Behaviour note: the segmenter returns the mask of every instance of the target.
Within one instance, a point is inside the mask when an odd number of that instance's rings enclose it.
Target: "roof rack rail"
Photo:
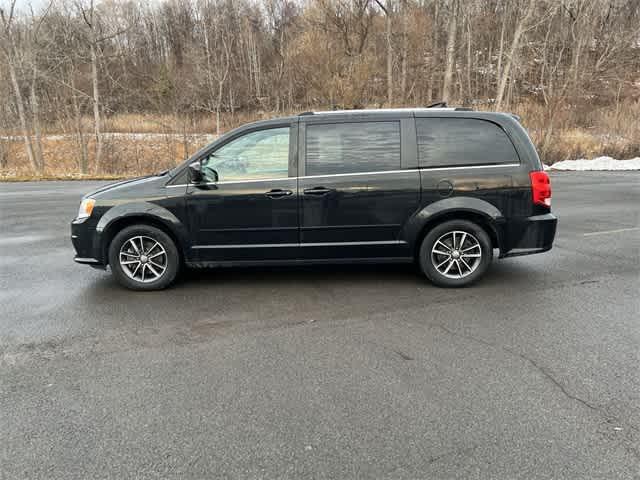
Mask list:
[[[314,111],[305,111],[296,115],[301,116],[311,116],[319,114],[329,114],[336,113],[334,114],[351,113],[356,114],[366,112],[379,112],[414,111],[428,109],[440,109],[452,111],[473,111],[473,109],[468,107],[448,107],[446,102],[442,101],[431,104],[426,107],[415,107],[387,108],[375,109],[377,108],[367,109],[352,109],[338,110]]]

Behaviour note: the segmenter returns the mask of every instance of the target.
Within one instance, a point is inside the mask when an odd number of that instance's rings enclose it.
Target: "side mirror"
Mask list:
[[[196,161],[189,164],[189,174],[191,183],[195,184],[199,184],[204,183],[204,176],[202,172],[202,166],[200,161]]]

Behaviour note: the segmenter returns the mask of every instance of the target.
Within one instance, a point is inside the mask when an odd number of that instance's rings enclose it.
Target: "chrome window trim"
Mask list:
[[[365,175],[375,175],[388,174],[403,173],[415,171],[426,170],[430,171],[449,170],[474,169],[485,168],[494,168],[515,167],[520,166],[520,163],[510,163],[508,164],[488,164],[464,166],[440,167],[422,167],[394,170],[363,172],[333,174],[306,176],[301,176],[300,179],[333,177],[354,176]]]
[[[225,184],[251,183],[258,183],[268,181],[275,181],[294,180],[297,178],[293,176],[291,177],[281,177],[261,179],[236,180],[223,181],[215,182],[208,182],[207,185],[214,184],[218,185]],[[193,185],[192,183],[188,185]]]
[[[334,177],[356,176],[369,175],[394,174],[399,173],[405,173],[419,170],[416,168],[412,168],[410,169],[388,170],[380,171],[360,172],[346,173],[332,174],[316,175],[304,176],[298,177],[301,179],[319,178]]]
[[[277,181],[301,179],[336,177],[389,174],[404,173],[423,170],[430,171],[453,170],[481,169],[492,168],[504,168],[519,167],[521,163],[509,163],[507,164],[489,164],[462,166],[440,167],[422,167],[406,169],[363,172],[344,173],[293,177],[269,178],[268,179],[231,181],[211,182],[206,183],[206,185],[222,185],[227,184],[250,183]],[[190,186],[196,186],[196,184],[188,183],[190,184],[166,185],[165,188],[185,187]]]
[[[204,185],[218,185],[246,183],[251,183],[268,182],[290,180],[296,180],[297,177],[293,176],[291,177],[286,177],[272,178],[260,179],[238,180],[230,181],[208,182]],[[197,184],[190,183],[186,184],[168,185],[164,186],[167,188],[183,187],[201,185],[203,184]]]
[[[314,247],[337,246],[348,246],[371,245],[405,245],[407,242],[400,240],[391,240],[389,241],[375,241],[353,242],[331,242],[309,243],[285,243],[263,244],[237,244],[215,245],[198,245],[191,247],[194,249],[229,249],[248,248],[283,247]]]
[[[519,167],[522,164],[518,163],[506,163],[504,164],[486,164],[463,166],[439,167],[421,167],[418,169],[423,170],[437,171],[440,170],[454,170],[469,169],[492,168]]]

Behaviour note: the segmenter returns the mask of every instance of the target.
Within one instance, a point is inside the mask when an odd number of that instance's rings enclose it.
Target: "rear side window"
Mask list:
[[[326,175],[335,174],[394,170],[400,168],[400,122],[367,122],[357,123],[347,123],[306,125],[306,175]]]
[[[444,167],[515,163],[519,163],[518,155],[510,139],[500,127],[490,122],[477,119],[453,118],[417,118],[416,122],[419,162],[420,167]]]

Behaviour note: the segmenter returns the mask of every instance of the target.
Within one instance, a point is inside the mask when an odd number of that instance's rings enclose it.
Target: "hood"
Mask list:
[[[160,175],[151,175],[138,177],[124,180],[105,185],[96,190],[86,194],[83,198],[87,198],[89,197],[97,199],[101,197],[114,192],[136,187],[147,183],[165,180],[164,173]]]

